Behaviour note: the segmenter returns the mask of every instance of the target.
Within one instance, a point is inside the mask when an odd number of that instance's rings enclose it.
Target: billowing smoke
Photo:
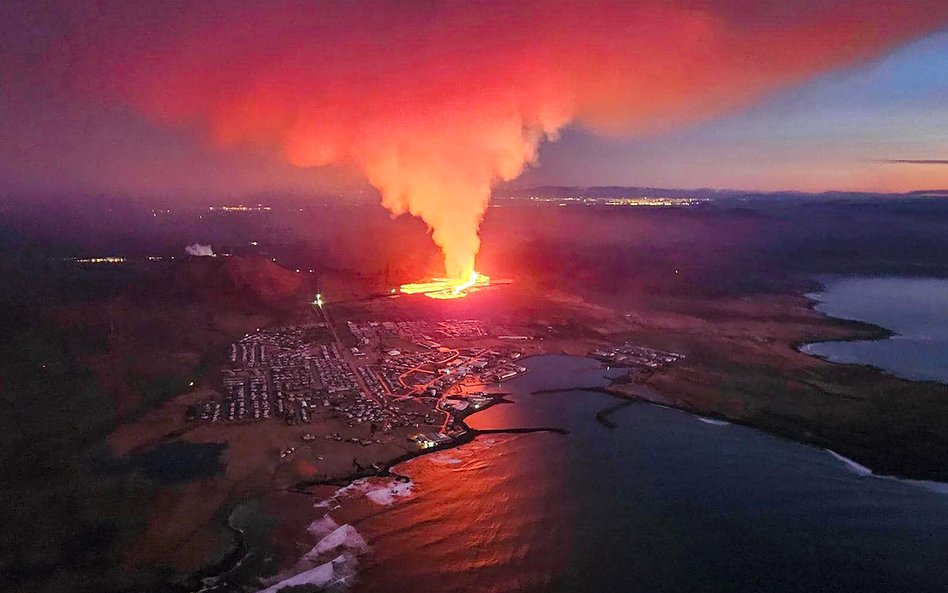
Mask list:
[[[425,221],[444,254],[446,272],[452,277],[468,277],[479,248],[478,230],[494,183],[515,178],[536,159],[539,144],[570,124],[606,133],[644,133],[686,123],[747,104],[765,94],[823,72],[871,58],[894,46],[946,25],[948,1],[914,0],[859,2],[848,0],[701,0],[457,2],[360,1],[338,2],[264,0],[257,2],[122,3],[77,13],[85,34],[75,41],[75,83],[92,96],[123,100],[155,120],[202,127],[217,144],[248,143],[281,151],[289,161],[303,167],[342,163],[356,166],[382,194],[383,204],[395,214],[409,213]]]
[[[185,251],[192,256],[207,256],[214,257],[215,255],[210,244],[205,244],[195,243],[185,247]]]

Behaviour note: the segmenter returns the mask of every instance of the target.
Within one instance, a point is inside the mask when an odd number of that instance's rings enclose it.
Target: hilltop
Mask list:
[[[235,305],[250,306],[273,306],[282,307],[298,301],[302,298],[311,298],[311,285],[315,284],[310,276],[285,269],[269,259],[259,256],[232,256],[228,257],[194,257],[172,264],[156,277],[150,288],[152,296],[162,295],[228,302]]]

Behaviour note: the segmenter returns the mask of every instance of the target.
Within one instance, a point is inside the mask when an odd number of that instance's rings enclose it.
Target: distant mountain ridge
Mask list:
[[[795,191],[760,191],[706,188],[683,189],[677,188],[662,188],[639,186],[565,186],[546,185],[524,188],[496,189],[493,197],[506,198],[528,198],[532,196],[551,198],[561,198],[583,196],[595,198],[617,198],[639,196],[663,198],[736,199],[759,198],[815,198],[832,199],[877,198],[882,199],[932,197],[948,197],[948,189],[934,189],[897,193],[844,191],[809,192]]]

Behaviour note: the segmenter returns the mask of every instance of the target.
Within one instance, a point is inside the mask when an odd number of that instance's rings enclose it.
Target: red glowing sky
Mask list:
[[[437,212],[439,206],[419,197],[446,189],[460,195],[481,195],[490,183],[517,176],[536,155],[539,141],[566,126],[567,134],[653,135],[745,109],[771,94],[834,70],[858,67],[897,47],[942,29],[948,21],[948,5],[942,1],[856,2],[837,0],[653,0],[637,2],[522,1],[518,2],[317,2],[313,1],[37,2],[14,0],[3,6],[0,66],[4,79],[0,179],[5,186],[169,193],[178,190],[239,192],[278,187],[329,187],[367,177],[394,211]],[[752,177],[756,186],[778,186],[807,178],[798,170],[770,170],[771,180]],[[464,197],[453,206],[459,217],[478,217],[478,200]],[[541,181],[595,184],[597,179],[563,179],[541,168]],[[678,186],[709,185],[684,167]],[[582,166],[585,154],[568,146],[565,157]],[[626,183],[648,182],[649,171],[640,171]],[[326,165],[330,169],[298,170],[291,165]]]
[[[444,131],[448,150],[466,151],[454,136],[481,130],[479,117],[504,118],[511,108],[526,120],[553,125],[572,117],[568,138],[585,125],[620,133],[658,130],[739,110],[775,90],[795,85],[829,69],[856,66],[899,45],[945,27],[947,7],[939,0],[919,0],[894,3],[815,0],[653,0],[645,2],[143,2],[33,1],[11,0],[0,8],[0,71],[3,77],[0,184],[4,188],[150,192],[245,192],[273,188],[304,189],[358,183],[361,175],[349,169],[297,170],[282,159],[284,154],[301,164],[376,150],[359,133],[377,137],[397,118],[401,136]],[[685,156],[674,163],[678,176],[635,164],[642,148],[631,154],[611,153],[608,167],[590,160],[586,138],[550,148],[559,163],[570,162],[569,172],[539,169],[530,178],[540,182],[592,184],[605,177],[609,183],[647,184],[657,180],[677,186],[714,185],[708,170],[733,170],[726,178],[735,187],[790,188],[804,179],[807,190],[855,185],[852,180],[765,162],[765,176],[714,163],[698,168],[684,143],[658,153]],[[937,168],[900,169],[926,178],[922,185],[946,181]],[[207,149],[205,134],[217,141],[253,140],[224,150]],[[899,189],[918,185],[908,179],[875,189]],[[785,132],[765,149],[794,142]],[[944,157],[911,151],[895,156]],[[912,140],[918,133],[907,125],[902,132]],[[483,105],[491,103],[500,114],[483,112]],[[865,161],[851,163],[863,171]]]
[[[424,220],[444,255],[445,271],[452,279],[470,278],[480,246],[479,229],[493,185],[518,178],[537,158],[541,143],[555,139],[567,125],[597,134],[636,136],[679,127],[751,105],[761,97],[830,70],[856,65],[939,29],[948,22],[948,3],[930,0],[904,0],[896,3],[817,0],[750,1],[674,0],[591,2],[556,0],[507,2],[316,2],[311,0],[242,2],[206,0],[199,2],[83,2],[11,5],[4,20],[9,39],[1,49],[5,86],[7,177],[39,170],[53,177],[79,155],[98,152],[100,185],[116,176],[161,186],[161,175],[97,136],[112,123],[94,120],[99,109],[116,110],[140,125],[188,132],[221,153],[244,146],[301,168],[340,166],[359,175],[380,192],[383,205],[396,215],[407,212]],[[51,150],[48,136],[65,138],[67,150]],[[158,152],[175,151],[174,136]],[[80,112],[79,124],[58,123]],[[201,164],[183,163],[185,176]]]

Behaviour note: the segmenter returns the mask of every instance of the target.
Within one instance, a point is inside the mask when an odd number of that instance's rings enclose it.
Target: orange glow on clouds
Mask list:
[[[825,71],[877,56],[891,47],[937,29],[948,21],[948,3],[941,0],[902,0],[898,2],[855,2],[848,0],[719,0],[578,1],[460,2],[323,2],[271,0],[236,4],[208,0],[133,12],[126,3],[100,3],[97,11],[76,12],[89,31],[73,44],[75,83],[96,96],[124,101],[155,120],[202,127],[218,145],[250,144],[280,151],[291,162],[304,168],[339,163],[356,167],[381,193],[383,205],[396,216],[407,212],[424,220],[444,256],[445,275],[455,286],[472,276],[480,243],[478,232],[494,183],[515,178],[536,159],[539,145],[570,123],[609,133],[634,134],[694,121],[748,104],[764,94]]]

